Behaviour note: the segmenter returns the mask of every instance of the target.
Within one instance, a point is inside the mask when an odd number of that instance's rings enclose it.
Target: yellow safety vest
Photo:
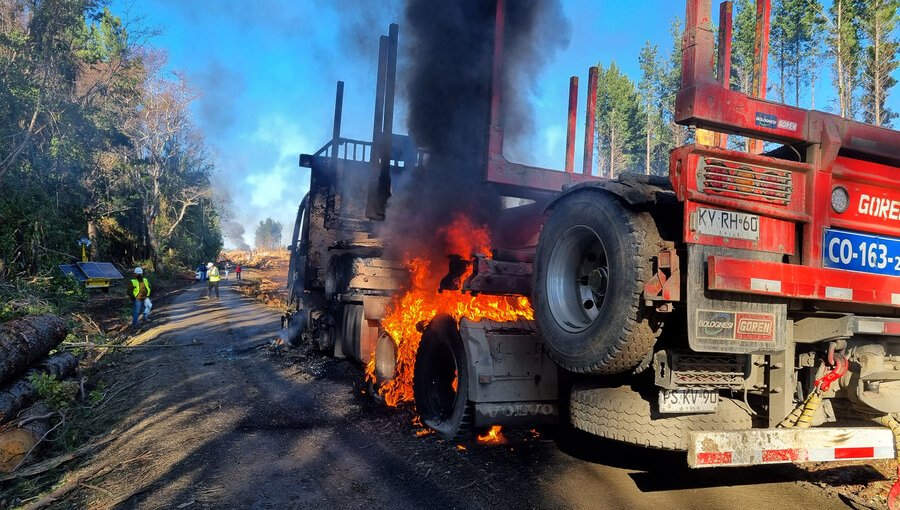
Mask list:
[[[140,282],[136,279],[131,279],[133,297],[137,298],[139,294],[140,288]],[[148,279],[144,278],[143,281],[146,291],[146,296],[148,297],[150,296],[151,288]]]
[[[218,282],[220,279],[220,274],[218,269],[215,265],[213,267],[209,269],[209,272],[208,277],[210,282]]]

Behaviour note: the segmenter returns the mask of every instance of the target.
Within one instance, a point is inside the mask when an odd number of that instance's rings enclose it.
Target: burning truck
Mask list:
[[[900,406],[900,229],[894,211],[899,200],[900,133],[764,100],[769,0],[758,0],[755,96],[728,89],[732,2],[721,4],[718,46],[711,30],[711,0],[688,0],[676,121],[697,128],[695,143],[672,150],[668,178],[630,174],[607,180],[591,175],[596,74],[589,81],[583,170],[574,172],[576,81],[570,89],[569,134],[564,172],[510,162],[504,155],[504,137],[518,115],[508,79],[539,21],[538,7],[499,0],[459,6],[410,1],[406,18],[441,20],[411,28],[415,50],[426,57],[412,63],[408,83],[411,138],[393,133],[398,41],[398,25],[381,37],[372,142],[341,137],[343,83],[338,82],[333,137],[317,153],[300,156],[300,164],[311,171],[310,189],[299,208],[291,245],[289,330],[335,355],[364,363],[372,390],[389,405],[413,401],[423,423],[448,439],[464,440],[486,426],[569,421],[576,428],[604,437],[656,448],[686,451],[692,468],[790,462],[894,458]],[[728,134],[752,138],[748,152],[727,149]]]

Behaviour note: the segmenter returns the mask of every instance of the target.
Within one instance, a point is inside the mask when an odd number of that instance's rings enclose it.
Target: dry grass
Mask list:
[[[224,252],[224,258],[235,264],[240,263],[244,270],[243,278],[240,285],[236,287],[239,292],[268,306],[282,310],[287,307],[287,293],[286,282],[290,255],[287,250],[278,250],[274,251],[256,251],[252,253],[241,251]]]

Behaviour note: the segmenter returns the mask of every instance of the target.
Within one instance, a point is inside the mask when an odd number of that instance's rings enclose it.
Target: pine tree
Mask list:
[[[833,84],[837,92],[839,109],[839,113],[842,117],[855,118],[857,104],[854,95],[859,85],[862,54],[860,20],[862,16],[862,9],[861,0],[834,0],[826,18],[828,29],[827,41],[830,53],[833,59]]]
[[[794,105],[799,106],[802,89],[811,83],[809,69],[814,66],[810,59],[815,51],[815,30],[817,26],[817,13],[821,11],[821,6],[818,0],[778,0],[774,3],[771,33],[772,56],[778,72],[778,81],[775,88],[780,102],[787,102],[792,95]]]
[[[894,33],[898,23],[898,9],[900,9],[900,0],[865,0],[861,28],[868,42],[863,67],[862,78],[863,94],[861,103],[864,121],[879,126],[887,126],[898,115],[885,107],[885,102],[890,90],[898,81],[891,75],[898,67],[897,53],[900,46]]]
[[[657,46],[647,41],[642,48],[639,58],[639,63],[641,70],[641,79],[638,85],[644,121],[645,155],[645,174],[665,174],[666,162],[664,146],[663,132],[665,128],[662,118],[662,67],[659,59]]]
[[[282,232],[282,223],[267,217],[266,220],[261,220],[257,226],[255,233],[255,245],[257,249],[270,250],[276,249],[281,246]]]
[[[599,144],[598,159],[601,175],[605,172],[607,177],[613,178],[618,174],[630,168],[641,145],[641,134],[643,129],[639,98],[634,83],[620,71],[613,61],[607,69],[599,64],[597,102],[597,128]],[[604,148],[606,153],[602,155]]]
[[[673,41],[672,49],[668,59],[660,73],[662,85],[661,95],[663,108],[662,115],[669,132],[667,137],[670,148],[676,147],[686,144],[690,137],[690,133],[687,127],[676,124],[674,120],[675,116],[674,109],[677,95],[681,85],[682,43],[682,25],[680,20],[677,16],[672,22],[670,31]]]
[[[733,79],[731,83],[732,87],[748,95],[753,95],[752,85],[755,44],[755,30],[756,10],[754,0],[737,0],[734,4],[732,50],[732,67]]]

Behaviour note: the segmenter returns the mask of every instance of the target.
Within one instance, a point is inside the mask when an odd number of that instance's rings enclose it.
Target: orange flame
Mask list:
[[[502,427],[498,425],[494,425],[483,435],[477,436],[478,442],[488,444],[504,444],[506,440],[501,431]]]
[[[413,375],[416,353],[422,335],[417,326],[421,323],[426,323],[439,314],[447,314],[458,321],[464,318],[476,322],[487,319],[498,322],[514,321],[520,319],[533,320],[533,312],[528,298],[481,295],[473,296],[457,291],[437,291],[440,279],[446,271],[446,260],[429,261],[419,256],[405,261],[411,275],[409,288],[404,292],[396,294],[387,309],[387,313],[381,324],[397,345],[397,368],[395,378],[382,384],[379,389],[379,393],[390,407],[413,400]],[[475,252],[490,256],[490,234],[485,226],[477,227],[465,216],[457,216],[449,225],[438,232],[439,236],[445,240],[450,254],[458,254],[468,258]],[[373,358],[367,365],[366,374],[367,380],[375,382]]]

